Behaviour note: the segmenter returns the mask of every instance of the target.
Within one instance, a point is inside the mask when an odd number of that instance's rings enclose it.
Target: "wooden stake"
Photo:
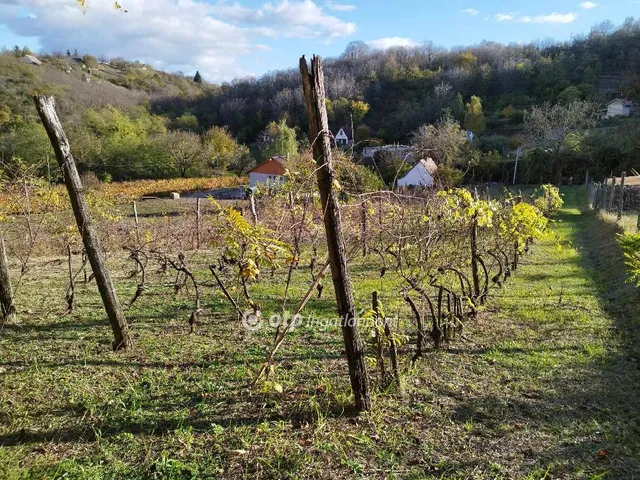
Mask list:
[[[620,188],[620,192],[617,217],[618,221],[621,220],[624,207],[624,192],[625,184],[626,172],[623,172],[621,178]]]
[[[201,224],[201,199],[197,197],[196,206],[196,249],[199,250],[201,245],[201,234],[200,230]]]
[[[347,258],[337,193],[335,189],[336,172],[333,165],[325,99],[324,77],[320,57],[314,56],[311,62],[311,74],[304,55],[300,60],[300,68],[307,112],[309,117],[309,127],[314,159],[317,165],[317,178],[322,204],[329,258],[336,297],[349,369],[349,373],[357,411],[371,410],[371,399],[364,347],[359,331],[354,300],[347,262]]]
[[[1,231],[0,234],[0,313],[5,321],[12,322],[16,320],[16,311],[14,303],[13,291],[10,279],[5,244]]]
[[[81,233],[86,252],[94,274],[114,336],[113,350],[129,348],[131,344],[128,325],[122,308],[118,300],[100,244],[99,237],[93,223],[80,177],[73,157],[71,152],[69,143],[56,112],[54,98],[50,96],[35,96],[34,99],[38,113],[46,130],[56,155],[58,163],[62,171],[79,232]]]
[[[611,212],[613,209],[614,198],[615,194],[616,182],[616,177],[612,176],[611,181],[611,185],[609,188],[609,192],[607,207],[607,212]]]

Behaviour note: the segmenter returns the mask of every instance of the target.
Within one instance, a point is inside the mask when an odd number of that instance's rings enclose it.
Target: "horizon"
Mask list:
[[[181,72],[191,77],[198,70],[207,82],[218,84],[240,78],[258,77],[275,70],[294,68],[299,56],[314,54],[327,58],[338,57],[352,41],[362,41],[374,49],[384,49],[395,46],[416,46],[426,42],[449,49],[472,47],[486,41],[504,44],[529,44],[542,41],[566,42],[577,36],[588,34],[592,27],[607,21],[618,27],[626,18],[640,16],[640,0],[616,0],[607,2],[542,0],[533,7],[518,1],[456,1],[446,5],[438,5],[431,1],[418,6],[402,0],[392,5],[376,2],[351,1],[347,3],[280,0],[274,3],[246,0],[241,2],[182,0],[158,0],[152,3],[141,0],[121,0],[122,10],[116,10],[111,2],[88,0],[86,12],[74,0],[0,0],[0,47],[27,46],[36,53],[46,53],[71,51],[141,62],[167,72]],[[101,35],[96,35],[96,28],[101,28]],[[414,12],[409,16],[398,12]],[[384,25],[377,18],[385,18]]]

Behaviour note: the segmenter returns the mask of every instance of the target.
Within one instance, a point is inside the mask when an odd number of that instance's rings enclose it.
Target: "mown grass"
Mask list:
[[[376,389],[373,411],[356,418],[349,413],[350,394],[339,330],[296,328],[279,355],[273,379],[283,387],[283,391],[248,387],[271,342],[273,328],[249,333],[240,326],[217,290],[206,287],[203,302],[209,314],[190,336],[186,324],[192,299],[157,284],[129,310],[136,349],[118,355],[109,350],[110,335],[94,285],[79,286],[77,311],[62,317],[65,286],[64,268],[41,258],[19,293],[21,324],[5,326],[0,335],[0,478],[18,478],[406,478],[419,479],[507,478],[550,479],[638,478],[640,470],[640,418],[637,401],[640,388],[638,337],[638,293],[624,282],[623,261],[613,238],[617,227],[582,209],[586,197],[578,187],[564,191],[567,203],[554,225],[560,240],[538,243],[502,290],[495,290],[485,311],[465,328],[464,337],[410,366],[411,351],[402,349],[405,394]],[[398,294],[400,283],[389,271],[383,280],[369,263],[358,261],[352,268],[358,305],[367,307],[372,289],[381,290],[386,311],[399,314],[401,328],[408,328],[410,317]],[[282,278],[266,279],[253,293],[264,310],[277,310]],[[319,317],[335,315],[329,284],[322,299],[313,299],[307,312]],[[135,280],[127,279],[128,267],[112,259],[121,296],[129,298],[135,289]],[[294,284],[294,298],[303,294],[309,278]]]

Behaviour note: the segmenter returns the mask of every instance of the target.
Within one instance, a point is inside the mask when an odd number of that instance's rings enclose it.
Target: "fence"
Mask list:
[[[626,213],[638,214],[637,224],[637,228],[640,232],[640,176],[627,177],[624,172],[621,177],[606,178],[604,182],[587,182],[587,189],[590,207],[597,211],[604,211],[615,214],[621,219],[622,215]]]

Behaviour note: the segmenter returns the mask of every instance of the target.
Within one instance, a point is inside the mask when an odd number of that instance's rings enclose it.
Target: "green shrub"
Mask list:
[[[640,286],[640,234],[634,234],[624,233],[619,235],[618,233],[617,240],[624,254],[625,259],[625,263],[629,271],[629,281],[636,283],[636,285]]]

